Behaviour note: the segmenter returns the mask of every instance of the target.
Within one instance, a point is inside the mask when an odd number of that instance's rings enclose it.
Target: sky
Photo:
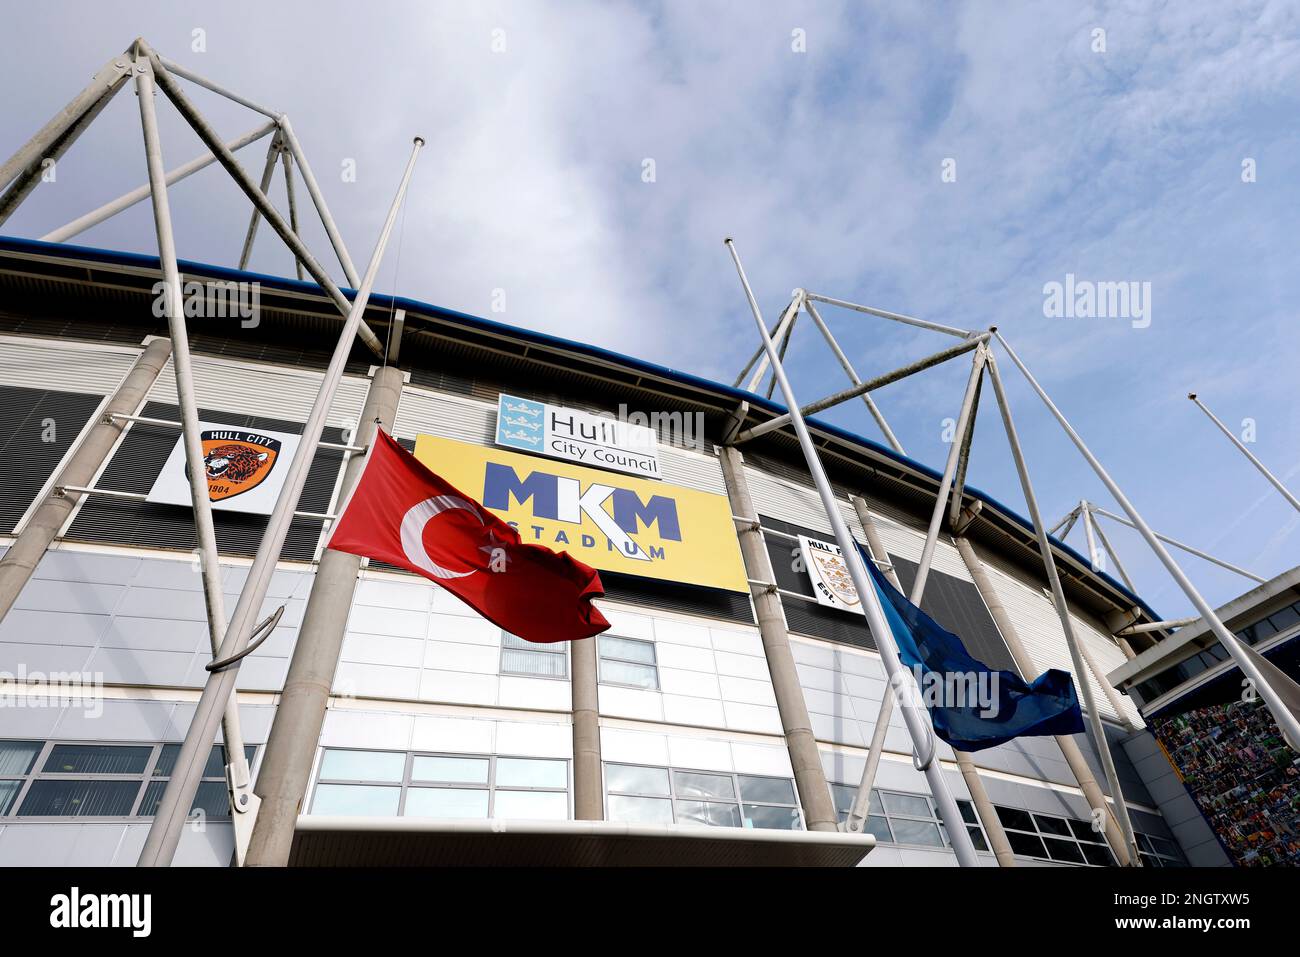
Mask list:
[[[767,320],[772,323],[796,287],[972,330],[997,325],[1152,527],[1268,578],[1300,563],[1300,517],[1185,397],[1193,390],[1292,488],[1300,489],[1300,423],[1292,404],[1300,345],[1294,330],[1300,291],[1294,237],[1300,206],[1300,6],[1283,2],[1073,3],[397,3],[93,3],[27,5],[7,18],[0,48],[23,76],[0,87],[0,154],[17,149],[105,63],[141,35],[166,57],[289,116],[360,270],[365,267],[416,133],[428,140],[377,286],[381,290],[592,343],[730,384],[757,343],[756,330],[722,239],[732,235]],[[137,99],[125,89],[0,232],[35,238],[145,181]],[[1000,349],[994,347],[1043,511],[1051,524],[1082,499],[1120,510]],[[226,266],[237,263],[250,207],[216,166],[170,190],[179,256]],[[909,455],[940,469],[970,363],[960,359],[874,393]],[[950,345],[946,336],[827,306],[820,310],[864,379]],[[999,417],[986,389],[968,481],[1026,515]],[[1171,618],[1192,607],[1134,531],[1110,524],[1107,532],[1147,603]],[[826,345],[805,317],[792,340],[787,367],[801,403],[848,384]],[[1123,283],[1142,294],[1143,315],[1052,315],[1049,291],[1078,283]],[[86,245],[157,254],[149,209],[144,203],[74,239]],[[1194,583],[1217,605],[1252,587],[1251,581],[1175,551]],[[192,86],[191,98],[225,137],[260,124],[261,116]],[[205,151],[160,95],[160,127],[169,168]],[[291,254],[263,227],[249,268],[292,276]],[[823,414],[829,421],[879,439],[865,408],[858,402]],[[340,278],[319,224],[304,216],[307,245]],[[255,177],[264,163],[264,143],[239,154]],[[287,208],[279,176],[271,198]],[[1083,552],[1081,526],[1068,539]]]

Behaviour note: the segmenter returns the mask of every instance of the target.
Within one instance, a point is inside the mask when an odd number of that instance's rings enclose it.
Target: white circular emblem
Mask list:
[[[457,509],[467,511],[482,523],[482,516],[472,504],[460,497],[443,495],[421,501],[406,512],[400,525],[400,537],[403,550],[408,560],[417,567],[440,579],[451,579],[465,577],[475,573],[476,569],[466,572],[455,572],[438,565],[429,557],[422,540],[423,530],[429,521],[442,512]]]

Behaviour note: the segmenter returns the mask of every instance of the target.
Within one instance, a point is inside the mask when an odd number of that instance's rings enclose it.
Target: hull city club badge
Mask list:
[[[248,492],[260,485],[273,471],[279,458],[282,444],[279,440],[263,434],[243,431],[210,430],[200,433],[210,501],[217,502]]]
[[[853,582],[847,565],[838,546],[804,536],[799,536],[800,549],[810,581],[819,604],[859,613],[863,613],[859,594]]]
[[[209,422],[200,422],[200,438],[203,455],[202,467],[206,477],[212,509],[267,515],[272,511],[290,461],[297,450],[299,436],[289,433],[260,431]],[[148,502],[192,507],[183,438],[178,436],[173,450],[148,495]]]

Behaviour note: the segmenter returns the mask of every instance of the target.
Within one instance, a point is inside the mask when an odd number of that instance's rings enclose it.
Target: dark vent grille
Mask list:
[[[725,620],[747,624],[755,624],[749,596],[742,593],[662,581],[601,570],[600,575],[608,599],[647,606],[667,611]]]
[[[0,533],[10,533],[68,450],[75,441],[102,400],[102,396],[0,386]],[[55,441],[46,443],[43,439],[46,419],[52,420]]]
[[[82,506],[67,536],[74,540],[99,541],[172,549],[193,549],[196,543],[191,509],[177,506],[91,498]],[[180,434],[177,429],[136,423],[132,427],[98,482],[98,487],[120,491],[148,493]],[[213,511],[213,523],[221,553],[250,556],[255,553],[263,535],[267,517],[226,511]],[[317,452],[297,508],[302,511],[327,512],[342,458],[340,450],[322,449]],[[312,560],[322,526],[321,520],[298,518],[293,521],[280,556],[281,560]],[[243,416],[200,410],[200,419],[238,427],[301,434],[303,424],[255,416]],[[176,405],[149,402],[141,415],[175,421],[180,417]],[[341,429],[325,428],[324,441],[342,442]]]

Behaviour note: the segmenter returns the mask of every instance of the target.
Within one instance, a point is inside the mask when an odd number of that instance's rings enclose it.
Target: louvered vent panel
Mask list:
[[[102,395],[14,387],[0,384],[0,534],[10,534],[103,400]]]

